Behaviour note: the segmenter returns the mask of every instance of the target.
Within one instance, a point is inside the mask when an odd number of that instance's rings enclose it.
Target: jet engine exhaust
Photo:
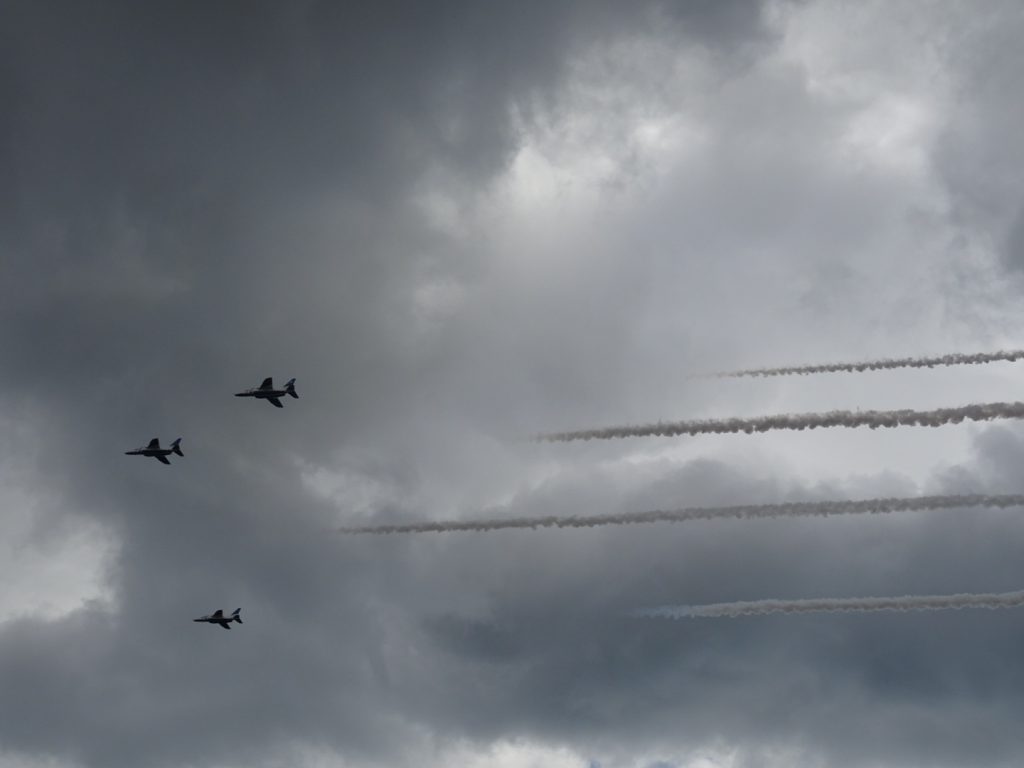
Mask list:
[[[712,373],[694,378],[721,378],[770,377],[841,372],[849,373],[906,368],[929,368],[962,365],[976,365],[994,362],[1015,362],[1024,358],[1024,350],[1001,350],[996,352],[967,354],[957,353],[931,357],[886,358],[871,361],[795,366],[756,368]]]
[[[770,519],[790,517],[824,517],[855,514],[885,514],[908,511],[931,511],[960,508],[1006,508],[1024,505],[1024,495],[1009,494],[1005,495],[941,495],[901,498],[897,497],[850,501],[820,501],[714,507],[695,507],[627,513],[614,515],[525,517],[456,521],[442,521],[339,528],[340,533],[352,535],[368,534],[482,532],[505,529],[570,528],[588,528],[598,526],[727,519]]]
[[[1024,590],[1015,592],[967,594],[853,598],[824,598],[793,600],[766,600],[695,605],[664,606],[641,609],[631,615],[637,618],[684,619],[693,618],[732,618],[744,616],[756,616],[780,613],[789,614],[842,612],[913,611],[954,610],[973,608],[1002,609],[1024,606]]]
[[[995,419],[1024,419],[1024,402],[978,404],[930,410],[912,410],[908,409],[881,411],[872,410],[856,411],[837,410],[823,413],[785,414],[748,418],[706,419],[619,426],[537,434],[532,439],[537,442],[567,442],[581,440],[604,440],[634,437],[740,433],[752,434],[777,430],[801,430],[837,427],[852,428],[866,426],[873,429],[906,426],[936,427],[968,421],[987,421]]]

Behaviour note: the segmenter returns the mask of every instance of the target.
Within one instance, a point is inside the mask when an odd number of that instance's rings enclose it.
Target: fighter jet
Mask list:
[[[214,624],[218,624],[226,629],[230,629],[230,622],[243,623],[240,617],[240,608],[234,611],[230,617],[224,617],[222,608],[213,613],[213,614],[194,619],[193,622],[202,622]]]
[[[294,387],[295,381],[294,377],[285,384],[283,389],[275,389],[273,385],[273,381],[272,377],[267,377],[262,383],[259,388],[247,390],[234,395],[237,397],[252,397],[267,400],[277,408],[284,408],[279,398],[287,394],[294,398],[299,399]]]
[[[148,445],[131,451],[125,452],[126,455],[141,455],[155,458],[162,463],[169,465],[170,463],[167,457],[172,453],[182,457],[184,456],[180,448],[181,437],[174,440],[170,448],[161,448],[158,438],[153,438]]]

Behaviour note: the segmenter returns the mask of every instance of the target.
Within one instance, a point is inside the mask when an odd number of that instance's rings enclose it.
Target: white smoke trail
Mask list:
[[[785,414],[748,418],[707,419],[607,427],[603,428],[538,434],[532,440],[539,442],[563,442],[598,439],[602,440],[632,437],[765,432],[775,430],[799,430],[835,427],[853,428],[863,426],[873,428],[890,428],[902,426],[922,426],[935,427],[965,421],[986,421],[994,419],[1024,419],[1024,402],[977,404],[923,411],[905,409],[885,411],[847,411],[839,410],[822,413]]]
[[[1024,358],[1024,350],[1001,350],[991,353],[963,354],[959,353],[930,357],[890,358],[868,361],[814,365],[747,369],[709,374],[699,378],[772,377],[776,376],[803,375],[838,372],[858,372],[904,368],[928,368],[961,365],[975,365],[1003,361],[1015,362]]]
[[[641,618],[665,618],[672,619],[753,616],[780,613],[794,614],[801,613],[890,611],[924,611],[975,608],[995,609],[1021,607],[1024,603],[1024,591],[1017,592],[887,597],[847,598],[828,598],[793,600],[767,600],[696,605],[665,606],[642,609],[631,615]]]
[[[854,501],[828,501],[713,507],[694,507],[671,510],[659,510],[611,515],[577,516],[558,516],[429,522],[340,528],[339,532],[346,534],[439,533],[467,531],[482,532],[503,529],[532,529],[549,527],[566,528],[581,528],[598,526],[722,519],[767,519],[783,517],[820,517],[855,514],[881,514],[905,511],[927,511],[956,508],[1004,508],[1024,505],[1024,495],[1010,494],[1006,495],[943,495],[903,498],[882,498]]]

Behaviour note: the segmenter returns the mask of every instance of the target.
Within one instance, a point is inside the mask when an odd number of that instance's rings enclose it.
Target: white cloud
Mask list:
[[[17,437],[19,452],[0,459],[0,506],[5,512],[0,518],[0,582],[5,586],[0,592],[0,623],[14,618],[27,617],[54,619],[69,613],[92,601],[109,602],[112,598],[107,571],[116,554],[116,540],[109,529],[88,517],[66,513],[67,500],[46,486],[45,479],[36,469],[38,460],[31,432],[27,425],[7,419],[2,426],[6,433]]]

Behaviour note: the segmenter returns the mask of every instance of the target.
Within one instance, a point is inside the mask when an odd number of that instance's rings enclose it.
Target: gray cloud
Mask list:
[[[436,519],[499,506],[518,516],[913,494],[917,480],[893,471],[878,476],[837,450],[831,476],[801,473],[825,443],[710,443],[696,456],[588,445],[570,453],[513,440],[530,424],[624,422],[654,413],[852,407],[850,391],[685,385],[686,375],[746,360],[917,352],[976,342],[987,326],[927,309],[971,297],[971,280],[945,294],[923,278],[946,264],[918,254],[950,232],[901,168],[844,162],[839,147],[862,105],[820,95],[808,64],[787,59],[794,31],[755,3],[609,4],[354,6],[311,4],[147,7],[16,4],[0,32],[0,237],[0,359],[12,430],[0,457],[33,449],[3,480],[47,501],[33,512],[41,534],[81,518],[111,537],[106,583],[112,597],[58,617],[26,616],[0,624],[0,750],[97,766],[271,765],[317,748],[359,765],[423,765],[425,740],[443,757],[449,745],[517,738],[562,745],[602,763],[732,744],[749,763],[777,748],[795,747],[831,764],[1012,764],[1019,755],[1018,616],[815,617],[639,631],[622,614],[638,605],[854,594],[985,592],[1020,588],[1018,514],[945,512],[897,520],[714,521],[700,527],[518,533],[468,539],[348,539],[323,532],[355,520]],[[1018,431],[948,429],[940,447],[974,453],[929,473],[935,494],[1020,492]],[[856,405],[885,408],[891,399],[948,398],[962,380],[897,378],[858,389]],[[266,376],[297,377],[302,399],[280,410],[229,396]],[[120,454],[140,441],[184,435],[187,453],[170,468]],[[199,614],[241,606],[246,623],[228,633],[188,621]]]
[[[1021,53],[1004,42],[1019,34],[1024,21],[1019,7],[1012,3],[995,4],[982,15],[953,4],[960,21],[945,43],[947,55],[956,65],[949,118],[942,131],[935,164],[950,198],[953,215],[968,242],[990,237],[1009,266],[1019,267],[1022,257],[1019,222],[1024,209],[1024,189],[1009,168],[1024,156],[1024,145],[1014,127],[1022,118],[1021,106],[1016,100],[1004,98],[1014,72],[1021,63]]]

